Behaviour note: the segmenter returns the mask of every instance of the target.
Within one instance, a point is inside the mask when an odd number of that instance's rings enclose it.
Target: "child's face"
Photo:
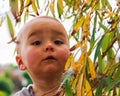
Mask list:
[[[64,67],[67,60],[69,56],[69,43],[68,39],[67,34],[64,28],[60,23],[55,20],[49,18],[45,18],[39,19],[39,18],[29,23],[23,28],[22,33],[23,36],[20,37],[20,51],[18,55],[16,56],[16,60],[20,69],[23,70],[27,70],[31,76],[35,76],[36,74],[40,74],[40,76],[45,76],[46,73],[53,73],[60,74],[64,71]]]

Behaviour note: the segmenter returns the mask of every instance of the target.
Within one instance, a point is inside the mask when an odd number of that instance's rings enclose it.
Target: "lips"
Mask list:
[[[49,60],[57,60],[52,56],[47,56],[44,60],[44,61]]]

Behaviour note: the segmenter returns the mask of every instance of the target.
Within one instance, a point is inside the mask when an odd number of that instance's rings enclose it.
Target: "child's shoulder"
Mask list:
[[[12,96],[34,96],[33,91],[32,85],[31,84],[27,87],[22,88],[20,91],[19,91]]]

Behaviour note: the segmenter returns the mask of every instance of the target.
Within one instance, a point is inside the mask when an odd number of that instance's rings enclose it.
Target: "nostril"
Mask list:
[[[48,47],[47,46],[46,51],[53,51],[53,48],[52,47]]]

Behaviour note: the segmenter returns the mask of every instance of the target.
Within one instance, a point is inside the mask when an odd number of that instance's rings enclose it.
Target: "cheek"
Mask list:
[[[66,62],[70,54],[70,50],[69,52],[68,48],[61,48],[58,54],[58,58],[60,58],[61,62],[61,63],[65,65]]]
[[[38,51],[31,49],[30,49],[26,50],[27,51],[23,54],[24,56],[23,55],[24,58],[23,59],[27,65],[28,65],[28,64],[33,66],[35,62],[38,62],[36,61],[40,59],[37,59],[40,57],[38,53],[40,53]]]

